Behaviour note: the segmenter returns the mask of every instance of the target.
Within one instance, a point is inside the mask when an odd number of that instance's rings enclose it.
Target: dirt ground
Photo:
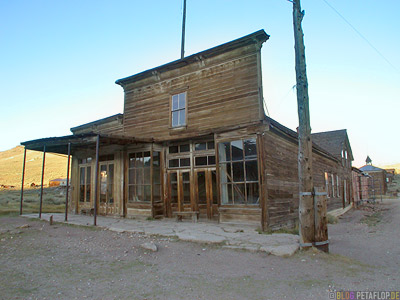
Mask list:
[[[329,291],[340,290],[378,291],[387,290],[399,290],[400,276],[400,200],[384,200],[384,202],[347,213],[338,223],[329,226],[330,254],[320,253],[315,250],[300,252],[289,258],[281,258],[258,253],[224,249],[218,246],[190,243],[159,237],[146,237],[135,234],[117,233],[94,228],[57,224],[51,226],[46,222],[11,216],[0,216],[0,299],[329,299]],[[157,253],[142,249],[139,245],[152,240],[158,247]]]

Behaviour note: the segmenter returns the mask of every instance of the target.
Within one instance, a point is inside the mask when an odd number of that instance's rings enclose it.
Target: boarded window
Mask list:
[[[258,168],[256,141],[255,139],[246,139],[228,142],[218,143],[219,157],[220,185],[221,189],[221,204],[244,204],[259,205],[259,195]]]

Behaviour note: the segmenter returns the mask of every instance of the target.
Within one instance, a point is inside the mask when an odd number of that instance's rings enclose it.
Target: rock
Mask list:
[[[23,224],[25,225],[22,225],[16,228],[25,229],[23,228],[28,228],[31,226],[27,224]]]
[[[149,250],[153,252],[157,252],[158,250],[157,246],[152,242],[148,242],[141,244],[141,247],[146,250]]]
[[[262,246],[260,249],[260,250],[272,255],[279,256],[292,256],[299,248],[299,244],[290,244],[290,245],[270,246]]]

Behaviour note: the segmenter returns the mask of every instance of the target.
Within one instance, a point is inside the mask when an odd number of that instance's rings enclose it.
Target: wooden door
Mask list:
[[[217,190],[216,172],[215,168],[208,168],[206,169],[196,169],[194,179],[195,177],[195,207],[199,212],[201,217],[205,217],[211,219],[218,216]]]
[[[114,177],[114,163],[100,163],[99,166],[100,173],[99,174],[99,214],[104,215],[113,214],[115,213],[114,192],[114,183],[113,185]]]
[[[193,208],[191,198],[191,189],[190,170],[183,169],[185,170],[173,170],[168,172],[169,204],[171,212],[178,211],[182,212],[185,211],[192,211]]]

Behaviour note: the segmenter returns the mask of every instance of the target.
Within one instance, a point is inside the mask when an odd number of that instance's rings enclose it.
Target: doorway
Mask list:
[[[200,214],[200,217],[205,217],[208,219],[213,219],[218,217],[218,204],[217,179],[216,172],[215,168],[207,168],[203,169],[195,169],[194,173],[195,185],[195,200],[196,207]]]
[[[99,171],[100,169],[99,176],[99,215],[106,215],[115,214],[114,188],[114,166],[113,162],[104,162],[99,164]]]

